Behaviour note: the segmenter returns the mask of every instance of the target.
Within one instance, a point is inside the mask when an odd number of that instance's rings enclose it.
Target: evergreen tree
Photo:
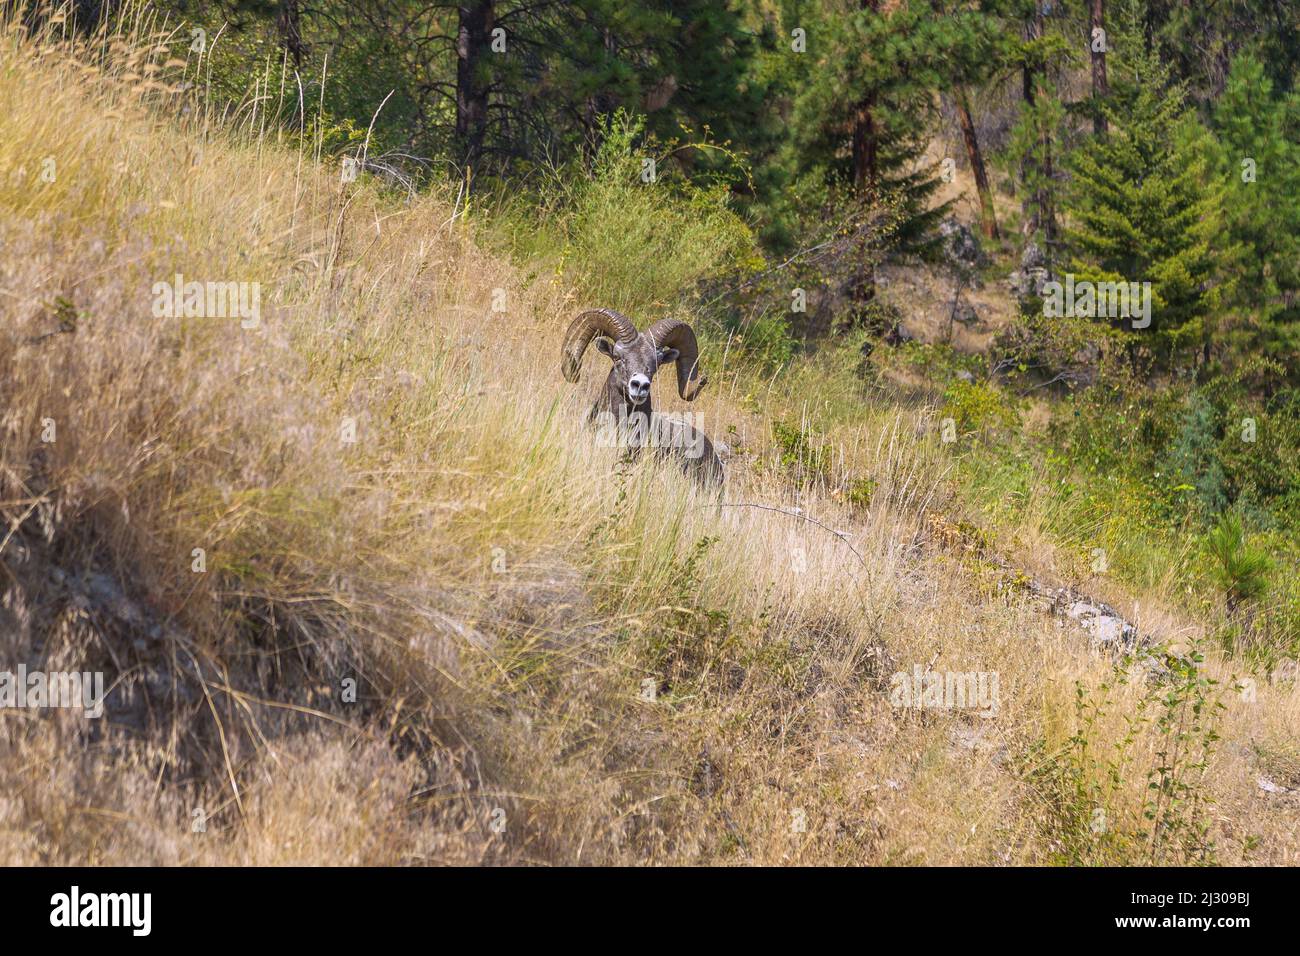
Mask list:
[[[686,128],[727,140],[743,138],[757,122],[763,106],[761,86],[749,81],[755,39],[744,27],[735,4],[694,0],[629,4],[618,0],[577,0],[559,6],[539,5],[547,12],[531,26],[526,43],[537,50],[536,84],[550,108],[548,122],[582,138],[590,155],[603,128],[616,110],[646,115],[646,131],[667,142]],[[678,157],[688,162],[706,161],[707,156]],[[570,140],[561,153],[570,152],[575,144]]]
[[[1059,94],[1061,68],[1077,58],[1077,48],[1058,31],[1049,29],[1048,13],[1058,16],[1062,13],[1051,4],[1033,2],[1019,5],[1023,38],[1017,54],[1021,70],[1022,105],[1019,120],[1013,132],[1010,154],[1017,165],[1022,192],[1022,213],[1021,230],[1025,237],[1037,237],[1050,265],[1058,243],[1059,141],[1066,109]]]
[[[933,204],[933,195],[940,184],[935,165],[922,162],[933,124],[935,93],[943,83],[945,54],[957,43],[955,30],[933,11],[930,0],[914,0],[888,5],[876,0],[823,0],[819,3],[795,5],[786,25],[807,31],[807,53],[792,53],[798,66],[786,160],[795,175],[824,180],[845,206],[856,211],[855,223],[867,223],[871,206],[889,206],[894,219],[891,244],[896,253],[925,256],[938,250],[937,225],[951,204]],[[862,308],[874,298],[873,257],[864,247],[848,289],[857,322],[863,321]]]
[[[1239,54],[1249,52],[1259,60],[1275,89],[1289,91],[1295,87],[1297,65],[1300,61],[1300,14],[1295,0],[1222,0],[1215,2],[1176,0],[1128,0],[1129,5],[1141,7],[1147,43],[1171,66],[1175,76],[1189,86],[1197,103],[1217,98],[1225,88],[1231,64]]]
[[[1010,131],[1004,157],[1007,172],[1018,180],[1018,188],[1022,196],[1021,232],[1028,239],[1036,239],[1049,264],[1054,260],[1057,244],[1055,211],[1059,204],[1062,181],[1056,161],[1067,135],[1065,105],[1053,92],[1035,82],[1036,95],[1021,104],[1017,121]]]
[[[1242,323],[1228,331],[1228,346],[1239,355],[1262,352],[1284,362],[1300,348],[1300,325],[1294,312],[1289,310],[1300,290],[1300,145],[1287,131],[1300,115],[1300,97],[1276,98],[1262,62],[1250,55],[1242,55],[1234,62],[1226,87],[1214,113],[1220,145],[1219,171],[1227,190],[1226,217],[1233,255],[1227,266],[1236,280],[1232,302]]]
[[[936,15],[943,18],[940,26],[947,34],[948,54],[943,61],[944,85],[950,91],[961,129],[968,160],[975,181],[984,235],[992,240],[1000,237],[995,216],[992,190],[972,113],[970,90],[987,84],[1016,60],[1019,50],[1010,26],[1024,5],[1020,0],[980,0],[975,4],[930,0]]]
[[[793,106],[791,144],[792,164],[802,172],[814,171],[855,194],[898,197],[911,214],[900,242],[917,251],[929,241],[941,212],[926,207],[939,182],[932,168],[917,169],[933,116],[933,94],[941,84],[938,49],[929,39],[936,23],[928,3],[906,3],[881,13],[879,0],[829,0],[816,6],[812,19],[800,21],[808,33],[808,47]]]
[[[1072,164],[1073,182],[1067,197],[1071,226],[1066,239],[1075,256],[1073,268],[1077,282],[1152,282],[1151,327],[1133,330],[1131,319],[1108,319],[1116,328],[1125,328],[1131,352],[1147,336],[1156,356],[1167,360],[1190,346],[1208,350],[1211,315],[1223,289],[1217,286],[1220,258],[1211,248],[1211,239],[1221,249],[1224,231],[1223,188],[1209,170],[1212,144],[1207,133],[1184,107],[1184,93],[1151,58],[1142,58],[1135,73],[1114,85],[1109,101],[1103,104],[1109,130],[1107,139],[1092,139],[1077,151]]]

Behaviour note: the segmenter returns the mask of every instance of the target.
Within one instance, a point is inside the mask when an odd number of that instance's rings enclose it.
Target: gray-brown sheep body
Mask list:
[[[699,370],[698,344],[691,326],[675,319],[662,319],[639,333],[630,319],[610,309],[594,309],[581,312],[569,325],[562,348],[562,374],[567,381],[577,383],[586,347],[595,339],[597,350],[609,358],[612,364],[603,387],[588,415],[610,439],[635,450],[648,446],[662,456],[680,459],[684,471],[704,486],[720,487],[726,475],[722,460],[709,437],[689,420],[654,412],[651,399],[651,383],[655,373],[663,364],[675,363],[679,396],[693,402],[708,380]]]

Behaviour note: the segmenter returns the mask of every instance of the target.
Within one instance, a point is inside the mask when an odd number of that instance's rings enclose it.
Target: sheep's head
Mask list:
[[[670,362],[676,362],[679,395],[686,401],[693,401],[708,380],[698,368],[698,347],[694,333],[688,324],[672,319],[662,319],[640,334],[628,318],[612,310],[599,309],[584,311],[574,319],[566,333],[562,349],[562,373],[567,381],[577,382],[586,347],[595,339],[597,349],[614,363],[606,386],[635,408],[649,402],[651,381],[659,367]]]

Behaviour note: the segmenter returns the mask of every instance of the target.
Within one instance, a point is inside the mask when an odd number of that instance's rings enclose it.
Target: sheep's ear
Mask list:
[[[665,347],[658,350],[658,363],[662,365],[677,361],[680,354],[679,350],[675,348]]]
[[[614,344],[611,339],[604,337],[598,337],[595,341],[596,349],[612,359],[615,357],[614,352]]]

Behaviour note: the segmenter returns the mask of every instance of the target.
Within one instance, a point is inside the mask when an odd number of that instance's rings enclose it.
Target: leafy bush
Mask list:
[[[1039,821],[1054,849],[1053,860],[1063,865],[1214,864],[1217,851],[1210,835],[1209,800],[1202,783],[1219,738],[1216,715],[1224,709],[1219,682],[1201,672],[1202,655],[1194,648],[1185,656],[1165,655],[1161,661],[1125,657],[1113,677],[1090,692],[1080,681],[1075,684],[1075,728],[1062,749],[1045,756],[1043,743],[1036,747],[1027,777],[1045,797],[1046,812]],[[1113,712],[1123,712],[1123,733],[1112,745],[1102,747],[1103,732]],[[1136,681],[1143,681],[1136,704],[1120,704],[1118,690]],[[1148,674],[1149,664],[1156,664],[1159,670]]]
[[[797,427],[779,420],[771,422],[772,434],[777,447],[781,466],[800,482],[829,481],[831,472],[831,452],[827,446],[820,443],[814,444],[810,431],[807,427]]]
[[[739,358],[747,360],[762,369],[775,371],[789,363],[796,353],[796,344],[786,317],[782,314],[768,311],[743,321],[736,315],[726,315],[722,321],[722,328],[728,338],[729,347]]]
[[[1086,320],[1064,317],[1049,318],[1043,315],[1037,299],[1031,299],[1022,305],[1022,313],[1018,320],[995,338],[991,352],[991,360],[996,371],[1013,379],[1041,387],[1049,384],[1067,389],[1090,385],[1097,379],[1118,335],[1113,330],[1097,327]]]
[[[498,200],[502,207],[496,232],[505,239],[516,261],[553,261],[556,277],[578,284],[588,304],[617,308],[642,322],[662,317],[665,312],[682,307],[700,283],[736,267],[761,263],[753,233],[731,207],[731,182],[722,180],[698,182],[677,174],[670,157],[689,148],[710,148],[708,143],[662,143],[644,134],[644,119],[619,112],[610,121],[590,171],[577,162],[552,171],[529,199],[519,190]]]
[[[1018,415],[1013,399],[995,386],[985,383],[957,380],[949,384],[944,394],[945,401],[942,411],[943,415],[954,419],[960,432],[981,434],[987,431],[1011,430],[1018,424]]]
[[[924,374],[928,379],[941,383],[946,383],[954,379],[963,371],[973,377],[984,377],[987,373],[987,363],[983,355],[963,352],[943,343],[928,343],[912,340],[901,343],[887,353],[888,358],[902,363]]]

